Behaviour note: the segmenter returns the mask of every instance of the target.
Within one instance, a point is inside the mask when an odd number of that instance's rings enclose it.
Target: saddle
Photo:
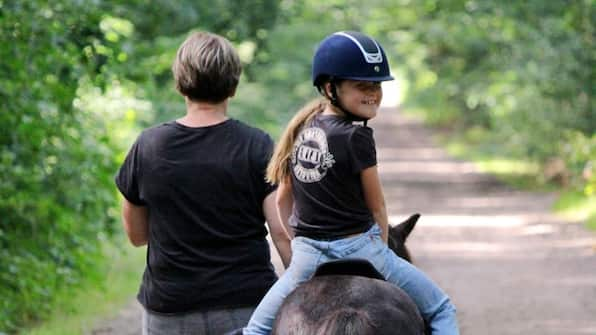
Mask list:
[[[376,269],[370,262],[364,259],[342,259],[327,262],[319,265],[313,276],[314,277],[333,275],[339,275],[360,276],[386,281],[385,277],[380,273]]]

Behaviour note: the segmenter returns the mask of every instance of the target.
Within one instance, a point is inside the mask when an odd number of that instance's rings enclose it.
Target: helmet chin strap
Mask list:
[[[330,101],[332,105],[336,107],[346,114],[347,118],[351,121],[364,122],[364,126],[368,126],[367,125],[368,118],[363,118],[354,114],[346,109],[340,101],[338,96],[336,87],[337,81],[334,77],[330,81],[330,88],[331,96],[327,95],[325,90],[325,94]]]

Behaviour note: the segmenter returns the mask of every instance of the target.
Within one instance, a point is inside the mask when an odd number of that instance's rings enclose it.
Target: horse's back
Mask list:
[[[374,334],[382,335],[387,334],[419,335],[424,333],[424,323],[416,306],[407,294],[397,287],[385,281],[357,276],[329,275],[314,278],[300,286],[285,299],[284,303],[278,313],[273,334],[284,335],[344,335],[357,334],[361,335]]]

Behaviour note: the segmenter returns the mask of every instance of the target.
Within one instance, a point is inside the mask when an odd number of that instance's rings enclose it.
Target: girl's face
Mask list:
[[[346,109],[355,115],[366,119],[370,119],[375,117],[381,102],[383,93],[382,94],[381,82],[346,80],[344,80],[338,85],[337,94],[341,102]]]

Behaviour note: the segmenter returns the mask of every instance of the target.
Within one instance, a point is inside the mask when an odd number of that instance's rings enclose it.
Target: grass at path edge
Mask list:
[[[536,164],[500,156],[498,147],[476,144],[469,138],[470,134],[464,134],[458,135],[442,133],[436,136],[436,143],[440,143],[452,156],[474,162],[482,172],[490,173],[506,184],[518,189],[541,192],[556,192],[558,196],[552,208],[554,213],[569,221],[582,222],[588,229],[596,231],[596,195],[589,196],[580,191],[572,189],[565,189],[543,182],[540,173],[540,167]]]
[[[106,270],[104,280],[98,283],[93,281],[85,283],[79,288],[74,291],[66,291],[59,293],[53,312],[49,319],[30,329],[24,330],[19,334],[28,335],[69,335],[90,334],[93,328],[97,326],[99,321],[114,316],[129,302],[133,299],[138,289],[145,260],[145,248],[133,248],[123,238],[119,242],[121,246],[110,245],[105,248],[105,264],[97,264]]]

